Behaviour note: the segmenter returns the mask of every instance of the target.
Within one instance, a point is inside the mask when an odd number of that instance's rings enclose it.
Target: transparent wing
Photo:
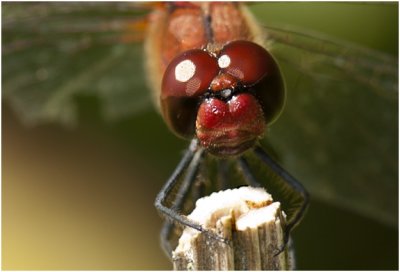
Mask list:
[[[268,137],[274,150],[279,154],[279,158],[286,168],[306,186],[312,196],[360,213],[368,217],[377,219],[386,223],[397,224],[398,218],[398,66],[396,58],[375,51],[340,42],[334,42],[328,39],[289,30],[270,27],[265,27],[269,34],[269,47],[281,66],[286,80],[287,94],[287,102],[283,113],[278,121],[271,126]]]
[[[328,39],[292,31],[269,27],[269,47],[281,65],[287,83],[287,102],[285,110],[280,119],[272,125],[268,138],[284,166],[308,188],[312,196],[380,220],[393,224],[397,222],[398,184],[397,156],[398,142],[397,62],[392,58],[377,52],[342,43],[332,42]],[[2,4],[2,82],[3,96],[13,107],[27,124],[52,121],[74,124],[77,118],[76,97],[88,95],[98,98],[102,108],[101,112],[106,119],[115,119],[148,108],[150,101],[143,74],[142,45],[138,42],[143,34],[136,31],[136,25],[147,11],[145,7],[126,2],[122,3],[20,3],[15,2]]]
[[[3,59],[2,80],[3,97],[9,102],[27,124],[52,121],[59,122],[70,125],[75,123],[77,116],[75,99],[80,96],[93,96],[98,99],[105,119],[114,119],[143,109],[150,103],[143,77],[142,44],[137,42],[141,40],[143,33],[135,31],[146,11],[146,7],[131,3],[78,3],[67,2],[45,3],[18,3],[2,3],[2,55]]]

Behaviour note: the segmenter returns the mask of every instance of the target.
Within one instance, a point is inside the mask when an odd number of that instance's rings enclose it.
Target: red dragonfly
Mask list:
[[[261,51],[253,39],[251,44],[222,43],[215,48],[209,48],[204,44],[195,48],[207,49],[210,57],[200,58],[200,62],[210,62],[215,71],[205,71],[207,79],[201,79],[200,85],[214,83],[207,94],[191,89],[195,96],[203,96],[211,101],[215,95],[222,101],[230,99],[235,91],[226,87],[225,82],[236,84],[240,90],[255,86],[263,76],[257,75],[257,69],[249,71],[257,79],[242,77],[229,69],[223,56],[227,55],[234,64],[233,55],[257,51],[256,57],[279,65],[286,79],[287,98],[285,111],[268,133],[268,150],[276,151],[280,162],[306,184],[312,195],[385,222],[396,222],[397,214],[397,79],[397,62],[391,57],[375,51],[286,29],[264,26],[267,37],[257,36],[269,51]],[[89,86],[107,103],[104,109],[109,116],[117,118],[122,111],[131,114],[146,106],[147,97],[142,81],[141,53],[144,21],[151,7],[130,3],[8,3],[3,6],[3,95],[27,123],[58,120],[66,124],[73,123],[75,116],[69,101],[70,96]],[[196,175],[198,169],[189,161],[202,159],[197,139],[205,150],[218,155],[237,155],[253,145],[269,122],[280,112],[283,101],[281,90],[273,97],[278,101],[267,115],[263,100],[249,101],[255,111],[244,115],[241,125],[247,126],[250,116],[255,119],[255,127],[248,127],[249,135],[230,134],[228,143],[211,144],[219,139],[201,121],[191,119],[181,124],[177,121],[174,103],[193,104],[192,101],[172,101],[168,85],[180,88],[179,83],[164,80],[162,95],[162,113],[169,126],[176,134],[186,137],[193,134],[193,124],[201,132],[192,143],[178,168],[169,181],[175,182],[179,171],[187,169],[188,177]],[[302,187],[257,146],[254,153],[270,167],[275,168],[271,173],[274,181],[286,181],[301,192],[295,198],[297,205],[295,211],[288,211],[289,221],[287,234],[298,221],[303,213],[306,194]],[[170,182],[157,200],[157,206],[170,216],[184,224],[202,229],[173,211],[184,204],[184,199],[170,199],[168,194]],[[165,67],[159,66],[160,71],[151,76],[159,77],[165,69],[167,74],[177,69],[182,61],[198,59],[196,54],[206,56],[198,50],[187,59],[180,54],[184,48],[166,53]],[[245,179],[255,183],[259,178],[251,170],[247,157],[238,162]],[[186,5],[171,6],[155,6],[155,12],[194,8]],[[222,68],[226,72],[223,80],[213,81]],[[228,161],[222,159],[220,169],[232,169]],[[206,28],[204,35],[209,38],[214,35]],[[200,113],[205,116],[210,113],[206,106]],[[165,248],[169,247],[169,238],[165,235]],[[182,184],[189,184],[193,179],[185,178]],[[184,194],[188,190],[184,185],[181,190]],[[280,75],[274,83],[280,85]],[[171,60],[176,66],[167,67]],[[223,111],[224,105],[214,107]],[[270,120],[260,122],[261,116]],[[167,225],[165,233],[169,232],[171,225]],[[202,16],[206,22],[212,17]],[[224,125],[223,130],[232,131]],[[249,41],[248,37],[239,39]]]
[[[290,231],[300,222],[308,203],[308,194],[302,185],[274,161],[257,143],[266,129],[278,116],[283,108],[285,97],[285,89],[282,75],[275,60],[263,46],[262,31],[245,6],[237,3],[170,3],[153,12],[146,45],[148,74],[152,76],[153,93],[161,109],[162,116],[172,131],[180,137],[193,140],[175,171],[157,196],[155,206],[173,221],[167,220],[161,233],[161,241],[166,253],[172,253],[171,238],[175,232],[177,222],[214,236],[218,236],[179,213],[185,205],[185,200],[194,183],[199,180],[198,173],[200,165],[204,163],[203,153],[206,152],[224,160],[233,158],[237,167],[248,185],[259,187],[265,178],[256,177],[244,153],[250,149],[266,167],[276,175],[276,180],[290,198],[292,212],[288,212],[288,220],[285,226],[284,244],[288,243]],[[228,183],[213,186],[216,190],[227,189]],[[228,180],[226,171],[222,173],[223,166],[219,166],[224,180]],[[276,251],[282,252],[283,248]]]

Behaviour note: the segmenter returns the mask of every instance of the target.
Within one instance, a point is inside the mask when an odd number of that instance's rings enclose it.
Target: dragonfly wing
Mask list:
[[[397,224],[398,207],[398,65],[394,58],[378,52],[343,43],[332,42],[328,39],[308,35],[297,32],[266,27],[270,38],[269,47],[281,66],[286,81],[287,95],[286,107],[278,121],[272,125],[267,138],[280,156],[280,160],[287,169],[304,184],[313,196],[389,224]]]
[[[60,3],[4,3],[2,10],[2,18],[3,96],[27,124],[52,121],[71,125],[76,122],[77,114],[75,99],[80,95],[96,97],[99,101],[105,119],[113,119],[140,111],[151,102],[145,86],[142,65],[142,46],[138,42],[143,34],[135,31],[136,26],[147,10],[132,3]]]

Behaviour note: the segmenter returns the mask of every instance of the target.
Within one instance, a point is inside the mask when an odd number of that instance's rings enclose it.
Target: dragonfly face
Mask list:
[[[163,116],[172,130],[181,137],[196,137],[200,140],[200,144],[213,154],[220,156],[238,155],[254,145],[255,141],[264,133],[266,125],[275,119],[282,109],[284,101],[283,81],[277,65],[271,56],[265,49],[254,43],[247,41],[234,41],[226,45],[218,52],[207,52],[200,49],[187,51],[173,59],[167,68],[162,82],[161,105]]]

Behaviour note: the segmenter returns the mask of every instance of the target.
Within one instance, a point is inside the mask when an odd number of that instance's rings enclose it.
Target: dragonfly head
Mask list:
[[[161,104],[163,116],[170,128],[179,136],[186,138],[197,137],[201,145],[214,155],[226,157],[238,155],[251,148],[263,134],[267,125],[274,121],[278,116],[284,106],[285,94],[283,80],[277,64],[272,57],[263,47],[248,41],[234,41],[225,45],[217,54],[198,49],[186,51],[171,61],[166,70],[162,81]]]

